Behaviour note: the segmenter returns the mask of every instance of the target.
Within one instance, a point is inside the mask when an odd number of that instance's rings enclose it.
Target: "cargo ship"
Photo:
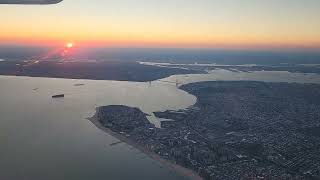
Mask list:
[[[52,98],[64,98],[65,95],[63,94],[59,94],[57,95],[53,95]]]

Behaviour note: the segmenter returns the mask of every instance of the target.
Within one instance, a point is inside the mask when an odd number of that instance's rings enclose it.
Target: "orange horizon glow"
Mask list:
[[[158,40],[122,40],[89,40],[81,39],[76,41],[77,47],[102,47],[119,48],[123,47],[127,48],[129,47],[136,48],[215,48],[238,49],[275,49],[279,48],[288,49],[292,48],[313,49],[320,49],[320,42],[295,42],[295,41],[284,43],[280,41],[269,42],[257,41],[242,42],[242,41],[235,42],[215,41],[210,42],[200,41],[191,41],[183,40],[185,41],[164,40],[166,39]],[[15,39],[11,38],[1,39],[0,37],[0,45],[21,45],[44,46],[61,46],[65,44],[64,46],[68,48],[73,48],[75,44],[63,39],[37,39],[17,38]]]
[[[133,34],[123,33],[110,33],[92,32],[94,33],[84,32],[54,33],[47,32],[43,30],[43,34],[22,33],[18,31],[22,28],[17,28],[16,32],[5,32],[1,33],[4,29],[0,30],[0,44],[25,44],[54,46],[68,41],[68,39],[72,39],[79,44],[89,46],[127,47],[170,47],[187,48],[191,47],[196,48],[214,48],[218,47],[229,48],[240,48],[241,46],[244,48],[272,48],[276,47],[287,48],[297,47],[306,48],[320,48],[320,39],[316,38],[312,36],[308,37],[279,36],[255,35],[230,35],[218,33],[206,34],[197,33],[174,34],[162,34],[142,35],[142,32]]]
[[[68,43],[76,43],[77,47],[103,47],[182,48],[213,48],[244,49],[285,48],[320,49],[320,25],[319,16],[320,0],[311,0],[306,3],[296,0],[270,0],[266,1],[256,0],[245,1],[241,3],[237,0],[224,1],[218,0],[201,0],[197,1],[167,0],[160,1],[130,0],[115,1],[111,0],[107,2],[95,0],[88,1],[80,0],[76,4],[72,1],[64,1],[60,4],[51,6],[0,6],[0,19],[1,23],[0,34],[0,44],[9,44],[43,46],[62,46]]]
[[[307,49],[320,49],[320,26],[319,15],[320,1],[311,0],[306,3],[296,0],[284,0],[280,2],[276,0],[264,1],[245,1],[240,3],[236,0],[225,1],[217,0],[200,0],[196,2],[191,0],[176,0],[152,1],[138,0],[134,2],[130,0],[115,1],[111,0],[107,2],[95,0],[77,2],[65,1],[60,4],[52,6],[0,6],[0,44],[32,45],[37,46],[63,46],[69,43],[76,43],[77,47],[94,47],[171,48],[217,48],[240,49],[261,49],[265,48],[278,49],[302,48]],[[123,6],[124,2],[128,6]],[[169,6],[173,4],[177,6]]]

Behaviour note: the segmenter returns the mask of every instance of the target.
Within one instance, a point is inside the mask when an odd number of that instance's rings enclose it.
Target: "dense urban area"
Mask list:
[[[209,180],[220,179],[224,180],[245,179],[320,179],[320,157],[319,153],[320,143],[320,85],[310,84],[280,83],[248,82],[202,82],[184,85],[180,88],[196,96],[198,100],[195,105],[186,110],[177,111],[155,112],[156,117],[171,119],[174,121],[165,121],[161,123],[162,128],[157,128],[147,120],[146,115],[138,109],[124,106],[108,106],[98,108],[95,117],[105,127],[125,138],[171,162],[192,170],[200,175],[204,179]]]

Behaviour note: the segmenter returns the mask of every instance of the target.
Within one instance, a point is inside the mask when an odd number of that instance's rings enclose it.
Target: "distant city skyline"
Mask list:
[[[71,43],[82,46],[134,47],[213,48],[246,48],[251,49],[262,48],[293,48],[320,49],[320,10],[320,0],[270,0],[266,1],[256,0],[197,0],[110,0],[106,1],[96,0],[64,0],[61,4],[45,6],[0,5],[0,44],[18,44],[51,45]]]

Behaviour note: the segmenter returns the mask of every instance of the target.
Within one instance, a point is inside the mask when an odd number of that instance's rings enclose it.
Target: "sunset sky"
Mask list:
[[[293,47],[320,48],[320,0],[315,0],[64,0],[61,4],[42,6],[0,5],[0,44],[27,44],[49,45],[72,42],[82,45],[125,47],[186,47],[253,48],[261,47],[276,48],[289,48]]]

